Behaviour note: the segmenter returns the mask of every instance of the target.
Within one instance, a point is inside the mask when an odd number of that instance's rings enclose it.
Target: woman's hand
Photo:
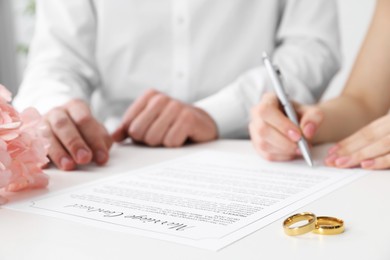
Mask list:
[[[273,93],[266,93],[259,104],[253,108],[251,122],[249,126],[250,134],[253,144],[257,152],[264,158],[271,161],[285,161],[293,159],[300,154],[297,144],[303,134],[309,141],[313,138],[323,119],[323,114],[319,107],[315,106],[305,106],[297,104],[293,104],[300,119],[300,128],[293,123],[283,112],[276,95]]]
[[[349,168],[359,166],[368,169],[385,169],[390,168],[390,115],[386,115],[369,124],[352,135],[339,142],[329,150],[328,155],[325,161],[327,165],[342,168]]]

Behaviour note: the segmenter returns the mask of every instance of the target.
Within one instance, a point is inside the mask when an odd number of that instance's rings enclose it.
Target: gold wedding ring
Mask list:
[[[307,212],[302,212],[304,213],[299,213],[291,216],[284,220],[283,224],[284,230],[284,231],[287,235],[292,236],[300,235],[313,231],[316,227],[317,218],[313,213]],[[301,221],[307,221],[307,223],[306,224],[295,227],[290,227],[294,224]]]
[[[315,225],[315,230],[314,228],[313,233],[319,234],[322,235],[333,235],[343,233],[345,228],[344,227],[344,221],[340,219],[334,217],[324,216],[319,216]]]

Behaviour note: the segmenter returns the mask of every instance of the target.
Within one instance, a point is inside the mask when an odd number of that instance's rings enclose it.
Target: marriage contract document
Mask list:
[[[113,230],[146,236],[213,250],[218,250],[243,237],[292,212],[323,195],[363,175],[362,171],[340,171],[319,166],[312,168],[302,164],[290,163],[268,163],[255,156],[205,151],[126,173],[55,193],[38,197],[33,200],[9,204],[7,207],[66,219]]]

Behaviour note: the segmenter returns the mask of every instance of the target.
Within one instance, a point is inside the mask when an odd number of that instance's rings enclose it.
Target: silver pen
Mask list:
[[[276,69],[274,65],[271,62],[266,52],[263,52],[263,62],[277,96],[287,116],[293,123],[299,127],[298,117],[293,107],[286,94],[280,77],[281,75],[280,71]],[[298,142],[298,146],[304,158],[309,166],[312,167],[313,163],[311,156],[310,151],[308,144],[306,140],[302,135],[301,139]]]

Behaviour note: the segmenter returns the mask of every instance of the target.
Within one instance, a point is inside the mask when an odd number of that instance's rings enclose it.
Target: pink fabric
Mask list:
[[[41,135],[42,121],[40,114],[33,108],[28,108],[19,114],[9,103],[11,100],[11,94],[4,86],[0,85],[0,189],[4,189],[7,191],[18,191],[29,188],[42,188],[47,186],[48,182],[48,176],[42,172],[42,167],[49,162],[47,156],[48,146],[48,141]],[[0,204],[6,200],[0,196]]]

